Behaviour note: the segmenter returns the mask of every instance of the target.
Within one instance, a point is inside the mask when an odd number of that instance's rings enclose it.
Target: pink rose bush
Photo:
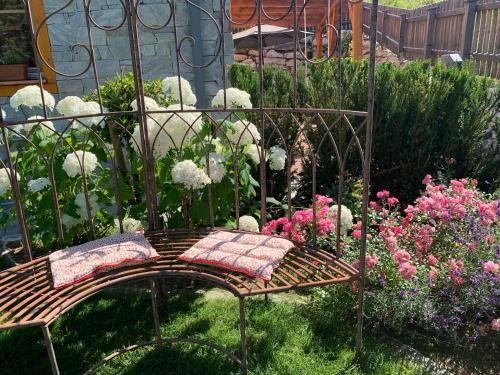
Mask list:
[[[477,189],[477,181],[469,179],[452,180],[448,183],[438,182],[428,174],[423,180],[426,190],[410,205],[401,207],[398,199],[387,190],[376,193],[377,199],[369,203],[369,222],[367,235],[366,278],[366,313],[373,324],[383,325],[387,328],[403,331],[410,329],[427,332],[432,336],[442,334],[448,340],[476,339],[481,335],[499,331],[500,298],[500,202],[484,194]],[[290,217],[271,221],[263,229],[264,233],[290,237],[301,242],[311,242],[314,230],[312,209],[298,210]],[[329,206],[334,202],[329,198],[317,195],[315,204],[317,222],[315,236],[321,246],[328,246],[335,251],[336,220]],[[361,225],[358,214],[347,234],[340,239],[343,256],[359,269],[359,241],[361,237]],[[350,290],[355,294],[358,286],[352,283]]]
[[[294,212],[291,218],[285,217],[270,221],[267,225],[262,228],[262,233],[268,235],[276,235],[287,238],[302,243],[315,237],[325,237],[330,236],[336,233],[336,226],[340,220],[340,230],[343,235],[352,228],[352,214],[345,206],[341,206],[340,211],[340,216],[338,216],[339,210],[338,205],[332,205],[334,199],[319,195],[315,196],[314,208],[310,208],[302,210],[298,210]]]
[[[439,333],[458,340],[464,337],[475,339],[485,332],[493,332],[499,330],[500,296],[500,202],[486,196],[476,188],[477,181],[468,179],[452,180],[448,183],[438,183],[428,174],[423,180],[426,189],[414,203],[404,208],[399,207],[399,201],[386,190],[376,193],[377,199],[369,204],[368,254],[366,258],[367,272],[367,313],[373,322],[400,330],[406,329],[410,326],[434,334]],[[358,243],[361,231],[355,228],[344,247],[347,256],[359,267],[359,261],[355,259],[359,248]],[[488,329],[479,329],[480,325]]]

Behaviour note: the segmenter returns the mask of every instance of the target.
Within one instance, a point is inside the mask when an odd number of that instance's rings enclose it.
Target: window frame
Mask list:
[[[42,27],[40,28],[39,41],[40,52],[45,60],[50,64],[53,64],[51,47],[48,30],[46,23],[43,23]],[[31,11],[31,20],[36,31],[45,18],[44,5],[44,0],[27,0]],[[0,82],[0,96],[11,96],[20,89],[29,85],[38,84],[39,80],[30,80],[26,81]],[[45,79],[43,83],[43,88],[50,93],[57,93],[58,91],[56,76],[55,72],[47,67],[42,63],[43,66],[38,67],[44,72]],[[33,52],[37,57],[38,53],[36,48]]]

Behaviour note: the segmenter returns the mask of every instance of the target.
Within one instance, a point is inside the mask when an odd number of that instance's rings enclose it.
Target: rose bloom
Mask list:
[[[416,272],[417,271],[415,266],[414,266],[409,263],[405,262],[406,263],[402,263],[399,268],[398,271],[403,278],[409,281]]]
[[[430,266],[434,266],[438,263],[438,259],[434,256],[432,254],[428,256],[427,262]]]
[[[484,263],[483,266],[484,271],[492,273],[497,273],[499,270],[499,265],[491,261],[488,261]]]
[[[498,318],[493,320],[492,321],[491,326],[493,331],[499,331],[500,329],[500,318]]]
[[[366,265],[369,269],[373,269],[378,263],[378,256],[375,254],[371,255],[366,256]]]
[[[428,174],[427,174],[422,181],[422,184],[425,185],[426,185],[432,182],[432,176]]]
[[[398,203],[400,201],[397,198],[393,197],[389,197],[387,200],[388,204],[390,205],[394,205]]]
[[[386,190],[381,191],[377,192],[376,196],[380,199],[386,197],[390,195],[390,192]]]

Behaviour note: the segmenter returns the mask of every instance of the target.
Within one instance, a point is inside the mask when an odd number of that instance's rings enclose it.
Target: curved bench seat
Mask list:
[[[180,278],[198,280],[226,289],[239,298],[254,295],[280,292],[296,289],[352,281],[358,277],[358,271],[350,265],[326,252],[298,244],[286,256],[280,266],[276,269],[270,282],[253,279],[241,273],[229,271],[215,267],[191,264],[177,260],[178,256],[199,240],[216,229],[179,229],[147,232],[146,237],[161,256],[160,260],[154,263],[127,267],[114,270],[97,275],[77,284],[58,290],[52,287],[48,256],[9,269],[0,273],[0,330],[31,326],[46,326],[77,304],[106,288],[131,281],[161,278]]]

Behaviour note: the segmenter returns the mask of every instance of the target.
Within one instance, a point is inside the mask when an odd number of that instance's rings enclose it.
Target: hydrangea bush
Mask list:
[[[49,115],[70,117],[56,123],[43,121],[42,98],[39,87],[29,86],[19,91],[10,98],[12,108],[23,113],[31,122],[27,124],[9,126],[9,139],[32,241],[35,247],[50,249],[58,247],[57,225],[54,213],[54,197],[57,195],[65,244],[69,245],[87,240],[89,231],[100,237],[115,232],[121,227],[117,217],[121,217],[123,231],[136,230],[147,218],[143,187],[142,159],[144,152],[140,134],[140,127],[133,115],[100,115],[100,113],[137,110],[133,81],[128,75],[108,82],[101,89],[102,109],[96,93],[84,98],[69,96],[57,101],[48,92],[44,92],[45,109]],[[259,186],[257,179],[261,158],[273,170],[284,170],[288,154],[280,146],[272,145],[269,150],[260,150],[260,130],[236,109],[251,108],[250,94],[238,89],[220,90],[213,99],[213,107],[235,109],[235,114],[222,120],[215,120],[195,110],[196,97],[187,79],[167,76],[163,81],[145,82],[145,109],[155,112],[147,116],[147,133],[156,172],[159,210],[165,226],[209,225],[208,199],[212,199],[216,225],[234,225],[234,183],[238,183],[240,206],[250,214],[259,215],[256,190]],[[4,199],[13,199],[9,169],[3,167],[0,171],[0,196]],[[16,219],[14,207],[1,213],[0,224],[4,229]],[[256,220],[250,216],[242,216],[241,225],[249,230],[258,231],[259,227]],[[116,203],[117,196],[123,204],[120,211]],[[171,113],[181,110],[181,105],[187,112]]]

